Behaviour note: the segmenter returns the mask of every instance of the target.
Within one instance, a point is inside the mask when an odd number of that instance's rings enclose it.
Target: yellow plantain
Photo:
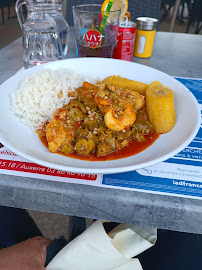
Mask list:
[[[146,90],[146,111],[149,121],[152,125],[156,133],[166,133],[170,131],[174,126],[176,117],[174,103],[174,95],[172,90],[167,87],[164,87],[160,82],[156,81],[155,81],[150,84]]]
[[[131,80],[126,78],[122,78],[121,76],[117,76],[113,75],[108,77],[107,77],[101,82],[108,85],[112,84],[118,86],[120,88],[132,90],[138,92],[140,94],[145,96],[146,89],[148,86],[149,85],[141,82]]]

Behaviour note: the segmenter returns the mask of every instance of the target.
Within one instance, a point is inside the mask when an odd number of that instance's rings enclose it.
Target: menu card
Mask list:
[[[44,167],[28,161],[21,157],[20,157],[13,153],[5,147],[0,148],[0,173],[25,177],[37,178],[47,180],[66,182],[106,187],[111,188],[135,190],[152,193],[165,194],[172,196],[180,196],[191,197],[197,199],[202,199],[202,128],[190,144],[178,154],[167,160],[146,168],[136,170],[131,172],[105,175],[100,175],[80,174],[62,171]],[[192,92],[198,101],[200,110],[202,111],[202,79],[176,78]]]

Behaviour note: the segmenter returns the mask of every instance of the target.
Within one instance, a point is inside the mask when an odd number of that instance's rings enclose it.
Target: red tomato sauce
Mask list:
[[[68,156],[70,158],[78,159],[82,160],[91,161],[106,161],[120,159],[135,155],[141,152],[150,146],[159,138],[159,134],[153,133],[145,136],[145,140],[142,142],[138,142],[134,140],[130,141],[128,146],[127,146],[121,150],[112,153],[102,157],[95,157],[97,156],[93,153],[92,153],[88,156],[87,157],[78,155],[76,152],[74,152],[68,155],[66,155],[61,152],[58,152],[56,153],[64,156]],[[44,146],[48,148],[48,144],[45,136],[43,136],[39,134],[39,137]]]

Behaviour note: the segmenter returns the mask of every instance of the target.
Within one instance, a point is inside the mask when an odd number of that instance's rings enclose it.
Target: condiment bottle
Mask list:
[[[134,52],[134,56],[142,58],[147,58],[151,57],[152,53],[154,40],[156,31],[156,27],[158,22],[158,20],[154,18],[144,17],[138,17],[137,20],[137,25],[136,38]]]

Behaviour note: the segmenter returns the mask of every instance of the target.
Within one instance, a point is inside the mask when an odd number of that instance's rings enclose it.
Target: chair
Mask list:
[[[136,22],[136,18],[140,16],[158,18],[156,19],[160,20],[160,18],[161,0],[128,0],[128,10],[130,11],[131,15],[131,20]],[[80,0],[67,0],[66,9],[66,19],[69,25],[72,26],[74,25],[73,21],[72,6],[82,4],[101,4],[105,1],[103,0],[84,0],[86,1]]]
[[[6,23],[5,22],[4,9],[6,6],[8,9],[8,19],[12,18],[10,16],[10,5],[15,3],[17,1],[15,0],[0,0],[0,7],[2,10],[2,24]]]
[[[5,7],[8,7],[8,3],[7,0],[2,0],[0,1],[0,5],[2,16],[2,23],[3,25],[5,21],[4,10]]]
[[[16,1],[17,0],[7,0],[8,4],[8,19],[15,18],[16,16],[11,17],[10,14],[10,7],[11,5],[15,5]]]
[[[202,19],[202,1],[200,0],[194,0],[194,1],[190,9],[190,14],[187,26],[187,28],[185,32],[188,33],[190,27],[193,23],[195,26],[195,34],[199,34],[199,33],[202,28],[202,23],[201,25]]]
[[[177,8],[176,18],[179,22],[183,23],[185,18],[186,20],[187,18],[188,17],[184,17],[184,11],[186,7],[188,10],[188,15],[190,11],[190,7],[192,0],[180,0],[179,4]],[[176,0],[162,0],[161,11],[162,9],[162,14],[161,21],[163,21],[169,14],[170,16],[171,11],[173,12],[175,11],[171,9],[174,9],[176,2]]]

